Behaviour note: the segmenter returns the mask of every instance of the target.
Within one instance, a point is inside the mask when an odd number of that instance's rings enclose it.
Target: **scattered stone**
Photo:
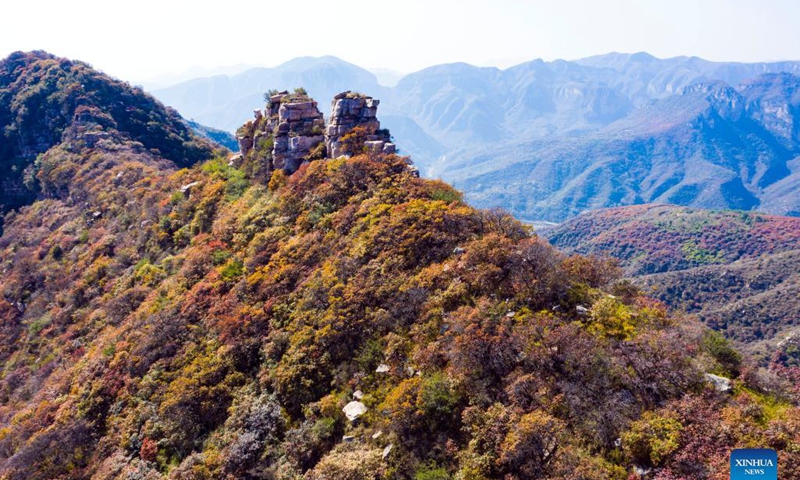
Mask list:
[[[102,216],[102,212],[100,211],[94,211],[92,215],[94,218],[98,218]]]
[[[380,364],[376,369],[376,373],[388,373],[390,370],[390,366],[386,364]]]
[[[348,443],[352,441],[355,437],[351,435],[344,435],[342,439],[343,441]]]
[[[236,153],[229,158],[228,165],[230,167],[234,167],[238,168],[242,163],[243,159],[243,155],[240,153]]]
[[[645,468],[637,466],[634,466],[634,473],[639,476],[644,476],[648,475],[651,471],[651,469],[649,468]]]
[[[463,248],[461,247],[457,247],[453,250],[453,254],[456,255],[461,255],[465,253],[467,251]]]
[[[380,430],[376,431],[371,437],[374,441],[375,440],[382,436],[383,434],[384,433]]]
[[[405,370],[406,373],[408,377],[413,377],[415,373],[415,372],[414,368],[410,366],[407,366]]]
[[[188,196],[191,192],[190,191],[195,187],[203,183],[200,181],[196,181],[182,186],[180,188],[181,193]]]
[[[350,401],[342,410],[346,416],[351,422],[355,420],[367,411],[367,407],[363,403],[356,401]]]
[[[712,384],[717,391],[725,393],[732,390],[731,380],[727,378],[712,374],[706,373],[704,376],[708,382]]]
[[[507,312],[506,316],[507,318],[511,318],[515,317],[516,313],[517,312]]]
[[[353,393],[353,397],[357,400],[361,400],[362,399],[364,395],[362,391],[361,390],[357,390]]]
[[[584,316],[589,314],[590,310],[584,306],[578,305],[577,307],[576,305],[576,310],[579,315]]]
[[[389,455],[393,448],[393,444],[388,444],[384,449],[382,454],[382,458],[385,460]]]

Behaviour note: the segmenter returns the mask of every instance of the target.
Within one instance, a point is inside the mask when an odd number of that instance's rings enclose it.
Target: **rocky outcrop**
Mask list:
[[[323,158],[334,158],[351,155],[364,150],[369,152],[390,154],[397,152],[387,129],[381,130],[377,115],[378,99],[349,91],[338,94],[333,98],[332,115],[327,126],[316,102],[304,93],[290,94],[284,91],[270,96],[268,105],[264,111],[258,110],[254,112],[255,118],[240,128],[236,135],[241,153],[229,159],[232,165],[241,165],[257,177],[267,178],[269,173],[277,169],[282,169],[288,173],[293,173],[305,162]]]
[[[262,164],[261,170],[272,171],[280,168],[290,173],[297,170],[302,162],[312,160],[316,157],[322,158],[324,154],[323,148],[325,123],[316,101],[301,93],[292,94],[282,92],[271,96],[265,112],[256,109],[254,120],[244,125],[237,133],[237,138],[243,158],[251,163],[258,162]]]
[[[343,137],[359,126],[365,135],[364,146],[368,151],[379,153],[395,153],[396,147],[391,141],[388,130],[380,130],[380,123],[377,118],[377,108],[379,104],[379,100],[357,93],[346,91],[335,96],[332,103],[331,117],[325,133],[325,143],[329,158],[335,158],[354,153],[347,150],[347,144],[342,141]]]

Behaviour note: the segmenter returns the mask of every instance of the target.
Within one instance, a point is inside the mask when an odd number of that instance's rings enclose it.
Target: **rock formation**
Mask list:
[[[362,127],[366,136],[364,145],[369,151],[384,153],[395,153],[396,149],[394,144],[390,140],[389,130],[380,130],[380,123],[376,117],[379,100],[353,92],[347,91],[336,95],[333,100],[330,120],[326,129],[325,140],[328,156],[334,158],[351,153],[346,151],[342,142],[343,137],[357,127]]]
[[[296,171],[302,162],[314,159],[312,153],[315,148],[322,145],[324,140],[324,117],[317,107],[317,102],[302,93],[289,94],[288,92],[281,92],[271,96],[265,112],[256,109],[254,120],[244,125],[237,133],[240,151],[245,159],[262,163],[265,171],[271,172],[276,169],[283,169],[289,173]],[[320,157],[325,154],[321,149],[316,156]]]
[[[231,158],[231,164],[244,167],[256,176],[266,177],[273,170],[282,169],[288,173],[296,171],[303,162],[326,158],[333,158],[352,155],[354,148],[363,148],[371,152],[388,154],[397,152],[387,129],[382,130],[376,116],[379,100],[349,91],[334,96],[331,118],[327,126],[316,102],[303,92],[289,93],[285,91],[270,96],[266,111],[254,111],[255,118],[241,127],[237,133],[240,153]]]

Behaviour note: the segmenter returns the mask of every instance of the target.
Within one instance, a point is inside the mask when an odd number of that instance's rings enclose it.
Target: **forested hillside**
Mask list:
[[[759,356],[764,363],[770,361],[780,342],[797,333],[800,326],[797,315],[800,300],[800,219],[738,211],[713,211],[665,205],[642,205],[589,212],[544,233],[554,245],[570,252],[617,258],[625,271],[643,289],[676,310],[696,314],[705,323]]]
[[[146,148],[104,122],[108,112],[99,110],[61,133],[62,142],[46,150],[31,170],[43,198],[9,215],[0,242],[0,477],[11,479],[223,479],[531,479],[728,478],[728,455],[732,447],[771,447],[779,451],[781,476],[800,477],[800,417],[796,349],[785,348],[771,370],[759,369],[743,359],[723,338],[682,317],[668,315],[663,304],[639,294],[608,261],[561,253],[508,214],[466,206],[460,193],[443,182],[420,179],[405,157],[370,150],[358,130],[342,138],[352,156],[318,160],[318,149],[290,175],[278,167],[266,178],[248,176],[225,151],[185,169],[194,159]],[[244,160],[273,162],[268,149],[258,148]]]

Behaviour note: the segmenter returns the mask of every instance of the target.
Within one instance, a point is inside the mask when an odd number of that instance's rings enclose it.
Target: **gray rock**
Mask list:
[[[358,401],[350,401],[342,410],[346,416],[351,422],[355,420],[362,415],[367,411],[367,407],[362,403]]]
[[[707,381],[712,384],[717,391],[725,393],[732,391],[732,387],[731,380],[727,378],[712,374],[706,373],[704,376]]]
[[[390,370],[390,366],[386,364],[381,364],[375,369],[376,373],[388,373]]]
[[[197,186],[202,184],[202,182],[200,181],[197,181],[186,184],[180,187],[180,191],[185,195],[189,195],[190,194],[192,189]]]
[[[237,168],[241,165],[243,160],[243,156],[240,152],[231,156],[228,161],[228,166]]]

